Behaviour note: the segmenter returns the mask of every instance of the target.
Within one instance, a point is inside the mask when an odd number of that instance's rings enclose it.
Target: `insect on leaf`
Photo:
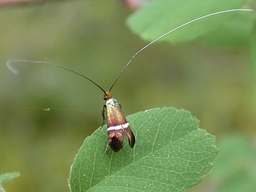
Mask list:
[[[195,118],[186,110],[178,110],[172,107],[159,109],[158,108],[134,114],[126,117],[133,130],[137,140],[134,149],[130,148],[127,141],[124,142],[124,147],[120,152],[116,153],[109,149],[104,153],[107,142],[107,135],[105,126],[100,130],[86,138],[74,160],[70,173],[70,188],[72,192],[91,191],[172,191],[184,191],[188,188],[201,182],[212,166],[212,162],[218,151],[215,145],[215,137],[198,127],[199,121]]]

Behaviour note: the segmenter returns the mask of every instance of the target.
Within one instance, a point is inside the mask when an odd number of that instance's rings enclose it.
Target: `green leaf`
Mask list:
[[[153,109],[128,116],[127,119],[135,135],[136,139],[135,147],[133,149],[129,147],[128,143],[125,139],[124,147],[120,152],[116,153],[109,149],[104,153],[107,143],[106,127],[105,126],[100,130],[86,138],[75,159],[71,168],[70,175],[70,187],[72,192],[91,191],[154,191],[184,191],[188,188],[201,182],[209,170],[212,166],[212,161],[217,154],[217,149],[215,145],[215,137],[198,127],[199,121],[191,116],[190,112],[183,110],[178,110],[172,107],[160,109]]]
[[[197,0],[152,0],[144,7],[132,15],[128,20],[128,25],[134,32],[139,34],[144,39],[151,41],[168,31],[186,22],[204,15],[220,11],[236,8],[241,8],[248,7],[245,0],[234,0],[230,1],[216,0],[209,0],[205,1]],[[253,13],[251,13],[240,11],[236,11],[213,16],[207,18],[196,22],[180,29],[167,36],[162,39],[173,43],[176,43],[195,40],[200,38],[207,43],[218,45],[225,45],[240,46],[249,42],[255,21],[255,17]]]
[[[14,178],[19,177],[20,174],[17,172],[11,172],[9,173],[5,173],[0,175],[0,183],[2,183],[4,181],[8,181]]]

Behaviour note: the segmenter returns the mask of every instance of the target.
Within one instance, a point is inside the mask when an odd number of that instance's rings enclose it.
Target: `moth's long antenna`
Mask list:
[[[46,64],[60,68],[73,73],[78,75],[86,79],[95,85],[106,94],[106,91],[100,86],[92,80],[85,76],[77,72],[67,68],[50,62],[40,61],[29,60],[21,59],[11,59],[7,61],[6,65],[10,71],[12,71],[14,73],[19,73],[17,72],[19,71],[10,64],[14,62],[23,63],[31,63],[42,64]]]
[[[211,16],[220,14],[225,13],[237,11],[254,11],[251,9],[229,9],[231,10],[226,10],[212,13],[202,16],[187,22],[173,29],[168,31],[160,36],[143,47],[133,55],[126,65],[124,67],[115,80],[109,90],[110,92],[114,86],[123,73],[135,57],[141,52],[145,49],[147,48],[154,43],[167,35],[185,26],[197,21]]]

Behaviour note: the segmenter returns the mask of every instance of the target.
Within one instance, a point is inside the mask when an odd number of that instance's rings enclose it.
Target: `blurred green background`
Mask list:
[[[30,64],[13,64],[21,73],[17,75],[10,72],[5,65],[7,60],[16,58],[47,61],[61,65],[86,75],[107,90],[132,55],[147,43],[131,32],[124,22],[132,12],[119,1],[78,1],[40,4],[32,6],[5,7],[0,9],[0,71],[1,75],[0,88],[0,173],[15,171],[20,172],[20,177],[4,185],[8,191],[68,191],[67,180],[70,166],[74,157],[85,138],[101,125],[102,119],[100,112],[104,103],[103,94],[98,88],[80,77],[60,69],[46,65]],[[156,107],[172,106],[188,110],[201,121],[200,127],[217,136],[217,141],[220,146],[226,146],[224,142],[229,142],[231,146],[219,159],[221,165],[226,157],[226,162],[230,162],[229,155],[236,150],[236,146],[244,146],[236,155],[242,159],[236,167],[246,173],[247,165],[250,170],[255,162],[256,91],[255,82],[255,71],[252,66],[250,59],[249,51],[246,47],[237,49],[212,47],[196,42],[173,45],[166,43],[156,43],[138,55],[127,69],[112,91],[114,95],[122,105],[123,110],[126,115]],[[205,191],[209,189],[216,191],[218,186],[224,185],[226,181],[214,179],[214,171],[200,187],[191,188],[191,191]],[[246,181],[253,180],[254,171]],[[248,153],[240,154],[248,149]],[[251,160],[245,163],[243,159]],[[244,174],[238,176],[244,178]]]

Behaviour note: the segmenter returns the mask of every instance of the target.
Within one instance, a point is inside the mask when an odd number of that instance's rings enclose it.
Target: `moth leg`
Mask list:
[[[104,153],[107,153],[107,151],[109,148],[109,144],[107,143]]]
[[[94,132],[95,133],[96,133],[101,130],[103,126],[106,119],[105,117],[106,113],[106,105],[104,105],[102,111],[101,109],[101,114],[103,119],[101,127]]]
[[[101,131],[102,126],[103,128],[104,123],[106,120],[106,105],[104,105],[102,111],[101,110],[102,117],[103,119],[102,124],[100,128]]]

